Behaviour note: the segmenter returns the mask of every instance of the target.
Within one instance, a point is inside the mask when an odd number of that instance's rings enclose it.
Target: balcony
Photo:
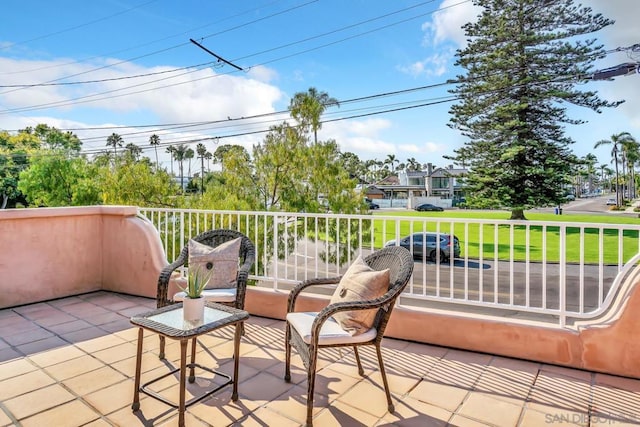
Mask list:
[[[383,350],[396,412],[388,414],[374,352],[364,350],[361,354],[365,368],[365,377],[359,377],[351,351],[321,351],[316,389],[314,422],[316,426],[349,425],[493,426],[590,425],[637,425],[640,421],[640,380],[394,339],[385,339]],[[0,426],[177,425],[177,411],[149,397],[142,397],[140,413],[131,412],[137,331],[128,321],[128,317],[155,307],[155,299],[99,291],[81,295],[1,310],[0,389],[1,401]],[[267,425],[290,426],[303,425],[305,418],[306,377],[297,356],[293,358],[292,384],[284,383],[284,322],[253,315],[248,322],[241,346],[239,400],[233,403],[227,388],[187,409],[186,425]],[[204,365],[232,373],[232,329],[228,328],[210,334],[199,340],[197,360]],[[158,359],[158,339],[149,335],[145,341],[142,379],[154,377],[169,370],[179,360],[179,345],[174,341],[167,342],[167,363]],[[177,379],[161,383],[165,394],[177,400]],[[199,380],[187,389],[195,392],[207,382]]]
[[[564,299],[552,283],[570,287],[567,263],[548,264],[545,285],[550,297],[536,303],[531,290],[521,303],[510,293],[504,301],[498,298],[506,287],[498,280],[496,298],[470,297],[476,275],[470,274],[468,257],[458,266],[416,261],[427,274],[417,274],[401,305],[394,310],[382,348],[397,412],[388,415],[374,352],[362,351],[366,375],[359,378],[350,350],[321,351],[316,389],[314,425],[493,425],[497,426],[582,425],[640,425],[640,346],[636,340],[640,298],[635,288],[636,259],[621,252],[614,255],[620,262],[594,268],[596,299]],[[246,218],[240,213],[163,213],[161,225],[140,218],[135,207],[96,207],[90,208],[0,212],[0,278],[0,426],[21,425],[177,425],[177,411],[144,396],[139,414],[131,412],[137,331],[129,322],[129,317],[155,307],[155,283],[159,269],[172,257],[173,242],[189,237],[199,228],[259,224],[257,217]],[[297,247],[295,251],[279,249],[285,256],[260,259],[254,278],[258,284],[247,295],[247,308],[252,315],[241,343],[239,402],[231,402],[227,389],[189,408],[186,425],[302,425],[305,417],[306,379],[294,351],[292,384],[284,383],[284,302],[289,284],[310,274],[339,272],[339,265],[311,260],[316,254]],[[231,373],[231,328],[199,339],[198,362]],[[169,340],[166,363],[158,359],[158,339],[149,335],[145,341],[142,379],[154,377],[177,363],[179,345]],[[589,294],[585,272],[588,265],[577,263],[579,296]],[[312,308],[327,301],[323,295],[310,295],[303,303]],[[176,380],[161,383],[168,396],[177,394]],[[291,214],[285,220],[270,212],[272,224],[292,224]],[[535,289],[536,279],[530,274],[527,289]],[[333,216],[325,215],[307,222],[328,220]],[[506,290],[515,273],[507,272]]]

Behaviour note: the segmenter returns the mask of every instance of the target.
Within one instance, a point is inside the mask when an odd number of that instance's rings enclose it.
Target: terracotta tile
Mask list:
[[[83,425],[83,427],[112,427],[112,424],[103,419],[98,419],[96,420],[91,422]]]
[[[637,393],[640,393],[640,383],[637,379],[622,377],[611,375],[596,373],[594,377],[594,383],[598,385],[604,385],[626,390]]]
[[[126,407],[129,409],[133,401],[134,381],[124,381],[83,396],[86,401],[101,414],[105,415]]]
[[[44,371],[59,381],[63,381],[91,371],[96,370],[104,366],[104,364],[90,355],[84,355],[84,356],[46,367]]]
[[[36,319],[36,323],[41,326],[46,327],[49,329],[53,326],[56,325],[71,322],[77,320],[77,318],[63,312],[56,310],[56,312],[46,316],[41,317]]]
[[[90,327],[81,329],[65,333],[59,334],[63,339],[70,343],[79,344],[90,340],[97,339],[108,334],[103,330],[95,326]]]
[[[249,399],[242,398],[242,396],[235,402],[231,401],[231,388],[228,386],[204,400],[189,407],[188,411],[196,417],[213,426],[228,426],[254,412],[260,405],[256,402]]]
[[[33,416],[20,421],[23,427],[56,426],[80,426],[98,419],[100,415],[85,404],[78,400],[74,400]]]
[[[244,398],[252,400],[262,404],[265,404],[272,400],[276,399],[281,395],[291,388],[291,384],[287,383],[281,378],[272,375],[268,373],[260,372],[254,377],[240,383],[239,386],[239,394]]]
[[[44,387],[52,384],[56,381],[48,375],[41,371],[37,370],[22,374],[22,375],[1,381],[0,382],[0,402]]]
[[[474,386],[474,390],[488,393],[497,398],[504,397],[506,401],[514,399],[524,400],[528,397],[537,377],[537,364],[533,363],[527,363],[501,358],[496,359],[490,364]]]
[[[565,367],[554,365],[541,364],[540,370],[546,372],[582,380],[583,381],[589,383],[594,373],[591,372]]]
[[[126,342],[125,340],[115,335],[103,333],[103,335],[87,341],[76,343],[78,347],[88,353],[92,353],[122,344]]]
[[[117,426],[124,426],[128,427],[158,425],[170,419],[172,423],[167,425],[177,426],[177,410],[172,408],[165,404],[155,399],[145,396],[141,396],[140,405],[140,409],[134,413],[129,405],[117,411],[104,416],[104,419]]]
[[[72,321],[64,323],[48,326],[48,329],[54,333],[60,335],[84,329],[92,326],[91,324],[83,320],[76,319]]]
[[[86,356],[86,353],[72,345],[67,345],[67,346],[47,351],[42,353],[29,356],[30,361],[41,367],[45,367],[62,362],[71,360],[82,356]]]
[[[443,384],[427,380],[422,380],[408,395],[413,398],[445,409],[451,412],[455,412],[461,404],[467,395],[469,391],[466,389],[447,384]]]
[[[137,349],[134,344],[127,342],[123,343],[103,350],[91,352],[92,356],[104,362],[105,363],[109,364],[128,358],[136,357]]]
[[[12,425],[11,426],[15,425],[15,423],[4,411],[0,411],[0,426],[4,426],[3,427]]]
[[[459,427],[486,427],[489,425],[484,422],[478,421],[479,420],[470,419],[460,415],[454,415],[451,420],[449,425]],[[491,426],[508,426],[512,424],[488,424]]]
[[[419,376],[410,374],[403,374],[387,370],[386,375],[391,393],[400,396],[406,395],[420,383],[422,379]],[[380,371],[375,371],[368,377],[372,382],[378,385],[382,388],[384,387],[382,377]]]
[[[443,358],[439,360],[428,373],[425,378],[429,380],[462,388],[471,389],[485,370],[487,365],[491,359],[491,356],[472,353],[468,354],[457,350],[451,350]]]
[[[315,394],[321,394],[327,397],[327,400],[330,402],[334,400],[357,384],[362,378],[357,379],[355,378],[337,371],[331,370],[330,368],[326,368],[316,373],[315,386]],[[305,379],[300,385],[306,388],[307,384]]]
[[[614,419],[620,421],[634,421],[640,424],[640,392],[604,385],[597,384],[592,387],[592,401],[591,410],[594,415],[598,417]],[[630,386],[629,382],[617,381],[612,381],[626,386]]]
[[[306,384],[304,387],[300,386],[293,386],[289,388],[275,399],[265,404],[261,402],[261,406],[265,406],[271,410],[287,418],[295,421],[300,424],[304,424],[306,420],[307,402]],[[313,412],[314,416],[329,406],[326,396],[319,394],[315,394],[313,404]]]
[[[101,368],[63,381],[64,385],[79,396],[81,396],[109,386],[125,379],[123,375],[110,367],[106,366],[106,367]]]
[[[569,377],[550,371],[540,371],[529,397],[529,402],[556,407],[561,411],[587,412],[590,405],[591,399],[590,383],[576,377]],[[557,390],[562,390],[562,393],[558,393]]]
[[[599,415],[592,415],[590,419],[590,427],[608,427],[612,426],[621,427],[637,427],[640,423],[640,419],[636,418],[635,420],[628,421],[624,421],[614,417],[612,418]]]
[[[47,338],[54,337],[54,334],[45,329],[38,326],[32,323],[33,327],[22,331],[16,332],[10,335],[3,335],[3,339],[8,343],[13,346],[17,346],[32,342],[41,340]]]
[[[134,355],[123,360],[111,363],[110,366],[127,376],[132,378],[135,376],[136,358]],[[154,354],[148,353],[142,353],[141,369],[142,373],[147,372],[157,368],[166,366],[165,363]]]
[[[21,359],[18,359],[6,362],[0,363],[0,381],[9,378],[21,375],[28,372],[34,371],[38,367],[34,366],[28,359],[19,358]]]
[[[261,427],[268,426],[289,427],[300,426],[300,423],[292,420],[278,413],[273,411],[269,408],[260,408],[257,410],[238,422],[237,425],[246,426],[259,426]],[[326,424],[316,423],[321,426]]]
[[[85,319],[87,321],[92,324],[97,326],[109,323],[116,321],[124,320],[129,321],[129,319],[117,313],[112,312],[108,311],[103,313],[90,316]]]
[[[110,333],[113,333],[128,329],[132,326],[128,318],[121,317],[114,321],[106,323],[99,325],[100,328]]]
[[[52,336],[47,338],[40,340],[16,346],[17,350],[26,355],[30,355],[35,354],[57,348],[64,347],[70,344],[57,336]]]
[[[327,408],[321,411],[316,415],[314,417],[314,425],[323,426],[334,426],[338,427],[345,426],[362,426],[366,427],[375,425],[379,417],[374,416],[367,412],[360,410],[340,401],[336,401]]]
[[[63,403],[74,400],[75,397],[61,386],[57,384],[54,384],[16,397],[3,402],[5,407],[19,420],[23,419],[40,412],[57,406]]]
[[[528,403],[524,410],[519,427],[538,427],[543,425],[560,426],[589,426],[587,413],[582,413],[534,403]]]
[[[497,425],[514,426],[516,425],[522,411],[522,405],[517,405],[495,398],[488,394],[477,392],[470,392],[458,410],[456,414],[490,425]]]
[[[6,348],[1,350],[0,351],[0,363],[8,362],[18,360],[25,355],[12,348]]]
[[[385,393],[382,384],[378,385],[366,380],[362,380],[338,398],[338,401],[342,402],[368,413],[378,418],[384,416],[387,412],[388,406]],[[392,401],[398,398],[392,394]]]
[[[448,420],[452,418],[452,413],[439,407],[428,404],[412,398],[406,398],[401,401],[394,403],[395,409],[394,413],[386,413],[376,426],[390,426],[388,425],[407,427],[416,427],[431,426],[435,427],[448,425]]]
[[[19,336],[31,331],[42,329],[35,323],[21,317],[17,319],[12,319],[12,323],[6,323],[2,322],[0,326],[0,336],[2,336],[4,340],[11,343],[8,339],[8,337],[13,336]]]

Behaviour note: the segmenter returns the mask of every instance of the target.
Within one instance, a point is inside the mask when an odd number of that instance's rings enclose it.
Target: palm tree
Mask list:
[[[420,165],[418,161],[414,158],[413,157],[408,159],[407,160],[407,165],[406,169],[409,171],[416,171],[420,170]]]
[[[622,149],[622,145],[625,141],[634,140],[630,133],[626,132],[622,132],[617,134],[612,135],[609,140],[605,139],[599,141],[595,143],[594,148],[597,148],[604,145],[612,145],[611,155],[615,168],[615,179],[616,201],[616,207],[620,207],[622,203],[620,195],[619,180],[619,167],[618,169],[619,160],[618,156]]]
[[[196,149],[196,153],[197,151],[198,156],[201,160],[201,194],[203,194],[204,190],[204,162],[206,155],[208,152],[205,145],[201,143],[198,143]]]
[[[108,137],[107,136],[107,141],[106,145],[109,146],[113,146],[114,152],[114,167],[117,157],[117,147],[122,147],[124,142],[121,136],[116,133],[111,133],[113,134]]]
[[[189,147],[184,144],[180,144],[174,148],[173,153],[175,159],[178,163],[179,161],[180,181],[182,190],[184,193],[184,175],[183,170],[184,172],[183,163],[186,158],[186,154],[189,149]]]
[[[310,128],[314,134],[314,143],[317,144],[317,132],[321,127],[321,123],[320,118],[327,107],[332,106],[339,106],[338,100],[329,96],[327,92],[318,92],[317,88],[312,87],[306,92],[299,92],[294,95],[290,102],[289,109],[293,118],[296,119],[302,128],[306,129]]]
[[[636,140],[631,135],[631,137],[622,142],[622,149],[626,164],[628,176],[628,195],[631,200],[635,197],[635,167],[640,157],[640,146]]]
[[[156,171],[158,170],[159,166],[158,156],[157,147],[160,143],[160,139],[158,135],[154,134],[150,136],[149,141],[150,145],[154,147],[156,159]]]
[[[194,158],[195,154],[194,150],[192,148],[188,148],[185,153],[185,159],[189,160],[188,161],[188,176],[190,179],[192,175],[191,172],[191,160]]]
[[[136,145],[132,143],[128,143],[125,147],[132,159],[136,161],[139,160],[140,154],[142,153],[142,149]]]
[[[173,145],[169,145],[166,149],[166,152],[170,154],[170,161],[171,175],[174,175],[173,162],[174,158],[175,148]]]
[[[212,160],[213,156],[213,154],[212,153],[207,151],[205,154],[205,157],[207,161],[207,171],[210,172],[210,161]]]
[[[390,155],[387,155],[387,159],[385,160],[385,164],[389,164],[392,173],[395,173],[397,169],[396,169],[395,165],[401,162],[396,158],[396,156],[392,154],[388,154]]]

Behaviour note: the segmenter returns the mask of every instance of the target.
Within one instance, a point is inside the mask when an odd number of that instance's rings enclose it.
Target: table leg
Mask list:
[[[232,401],[238,401],[238,379],[239,357],[239,352],[240,342],[241,336],[243,332],[243,322],[240,322],[235,325],[234,348],[234,367],[233,382]]]
[[[132,406],[132,411],[138,411],[140,406],[139,399],[139,395],[141,372],[141,363],[143,343],[143,328],[139,328],[138,335],[136,365],[134,396]]]
[[[186,365],[186,356],[188,341],[188,339],[180,340],[181,354],[180,362],[179,397],[179,418],[178,423],[180,427],[184,427],[185,423],[185,397],[186,393],[185,389]]]
[[[195,380],[195,358],[196,354],[197,338],[193,338],[192,340],[191,361],[189,378],[188,379],[189,383],[193,383]]]

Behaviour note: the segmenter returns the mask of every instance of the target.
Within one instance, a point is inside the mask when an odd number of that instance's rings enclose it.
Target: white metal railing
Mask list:
[[[413,277],[401,299],[400,304],[504,317],[543,320],[564,327],[568,322],[600,316],[620,286],[619,274],[640,250],[640,225],[467,219],[437,217],[408,217],[388,215],[349,215],[272,212],[193,210],[139,208],[140,214],[152,222],[159,232],[169,261],[175,259],[190,237],[212,228],[229,228],[241,231],[256,243],[257,257],[251,277],[261,285],[287,289],[299,281],[311,278],[340,275],[359,254],[366,254],[390,241],[397,243],[406,236],[419,236],[409,239],[408,246],[416,258]],[[453,234],[459,239],[462,249],[459,258],[442,259],[448,249],[439,245],[420,252],[414,244],[427,233]]]

